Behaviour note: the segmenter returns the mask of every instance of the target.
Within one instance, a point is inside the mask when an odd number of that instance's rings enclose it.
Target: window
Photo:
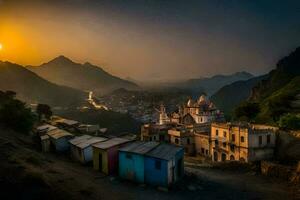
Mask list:
[[[218,146],[219,142],[218,144],[218,140],[215,140],[215,146]]]
[[[262,145],[262,136],[259,136],[259,145]]]
[[[241,136],[241,141],[243,144],[244,140],[244,136]]]
[[[226,131],[223,131],[223,135],[225,138],[227,134]]]
[[[208,151],[208,150],[205,151],[206,153],[207,156],[209,154]]]
[[[226,142],[223,142],[223,147],[226,148]]]
[[[179,142],[178,138],[175,138],[175,143],[178,144],[179,144]]]
[[[235,149],[235,146],[234,145],[230,145],[230,149],[233,153]]]
[[[267,135],[267,144],[270,144],[271,140],[271,135]]]
[[[190,144],[190,140],[191,139],[187,138],[187,144]]]
[[[132,159],[132,155],[127,153],[126,156],[127,159]]]
[[[160,170],[161,168],[161,161],[160,160],[156,160],[155,163],[155,169]]]
[[[235,142],[235,134],[232,134],[232,141]]]
[[[201,153],[204,154],[204,148],[201,148]]]
[[[216,136],[218,136],[219,132],[218,128],[217,130],[216,128]]]
[[[156,136],[153,136],[153,140],[155,141],[156,140]]]

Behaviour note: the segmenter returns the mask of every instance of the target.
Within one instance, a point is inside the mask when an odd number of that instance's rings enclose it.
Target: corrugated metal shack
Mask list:
[[[93,152],[92,145],[98,143],[104,142],[105,141],[109,139],[102,137],[94,137],[87,135],[82,135],[84,136],[77,137],[72,140],[70,140],[71,150],[71,155],[74,159],[79,161],[84,164],[88,162],[92,161],[93,157]]]
[[[118,154],[118,149],[123,147],[127,144],[132,141],[131,140],[123,138],[113,138],[106,141],[99,143],[93,145],[93,163],[94,169],[105,173],[106,174],[117,174],[118,172],[119,159]]]
[[[51,146],[52,144],[55,150],[55,151],[59,152],[68,151],[70,146],[69,144],[69,140],[73,138],[74,136],[70,133],[66,131],[59,129],[55,129],[46,133],[49,137],[51,142]]]
[[[140,142],[135,142],[124,147],[119,150],[119,175],[120,177],[125,179],[130,180],[141,183],[144,183],[145,179],[144,166],[144,155],[160,144],[157,142],[144,142],[138,141]]]
[[[147,153],[145,155],[145,183],[152,185],[164,187],[168,187],[172,184],[176,182],[183,177],[184,173],[184,163],[183,165],[184,148],[180,147],[170,144],[161,144]]]

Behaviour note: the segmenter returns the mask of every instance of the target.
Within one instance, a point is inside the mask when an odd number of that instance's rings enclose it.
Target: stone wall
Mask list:
[[[299,132],[289,132],[281,131],[278,133],[276,149],[275,153],[276,159],[283,163],[298,163],[296,162],[300,161],[300,136]]]
[[[300,163],[299,161],[298,166],[294,167],[295,166],[288,166],[266,161],[261,161],[261,173],[266,176],[279,178],[284,180],[289,181],[296,184],[300,184]]]

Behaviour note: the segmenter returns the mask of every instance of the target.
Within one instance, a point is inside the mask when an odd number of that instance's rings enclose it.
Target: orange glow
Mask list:
[[[32,39],[27,38],[22,28],[10,25],[4,24],[0,24],[0,39],[1,43],[0,46],[0,50],[2,50],[0,56],[0,60],[7,60],[15,62],[21,64],[29,64],[38,57],[37,51],[34,47],[32,42],[29,41]]]

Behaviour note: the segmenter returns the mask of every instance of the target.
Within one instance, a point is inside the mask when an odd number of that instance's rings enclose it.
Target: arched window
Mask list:
[[[178,138],[175,138],[175,143],[178,144],[179,144],[179,142]]]
[[[232,155],[231,154],[230,159],[231,161],[235,160],[234,156]]]

